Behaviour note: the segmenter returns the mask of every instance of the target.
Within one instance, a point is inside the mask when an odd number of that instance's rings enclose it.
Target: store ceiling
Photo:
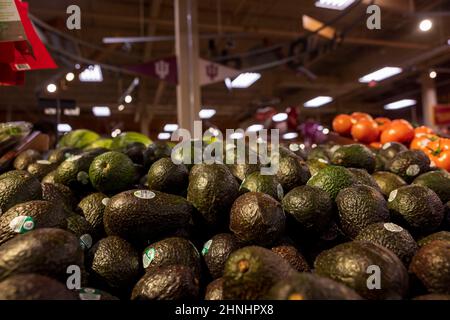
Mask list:
[[[342,32],[347,30],[342,43],[329,52],[294,66],[284,65],[262,71],[262,79],[248,89],[228,91],[223,82],[201,88],[203,105],[216,108],[218,113],[210,122],[221,128],[231,128],[250,123],[256,109],[269,101],[280,101],[276,106],[282,109],[291,105],[302,106],[304,102],[318,95],[328,95],[335,98],[335,103],[315,110],[301,109],[301,117],[314,117],[326,122],[335,112],[348,112],[362,109],[377,114],[383,113],[382,104],[404,96],[420,99],[419,74],[432,68],[443,67],[450,62],[449,50],[428,54],[435,48],[443,45],[450,37],[450,19],[446,16],[433,16],[434,28],[426,33],[418,31],[418,23],[424,16],[419,13],[450,11],[450,1],[438,0],[400,0],[396,1],[378,1],[382,6],[382,29],[370,31],[366,27],[366,9],[369,1],[364,1],[331,26]],[[116,66],[122,66],[174,55],[174,42],[170,41],[130,45],[102,45],[102,38],[108,36],[174,35],[174,9],[172,0],[112,0],[76,1],[82,11],[82,29],[78,32],[65,30],[66,8],[74,1],[29,0],[31,13],[41,20],[72,36],[103,47],[101,51],[83,48],[80,53],[83,57]],[[212,59],[225,55],[238,54],[279,44],[285,44],[279,51],[260,56],[241,59],[242,68],[271,62],[275,57],[284,58],[289,55],[289,43],[306,34],[301,25],[302,13],[328,23],[334,20],[343,12],[314,7],[314,0],[199,0],[199,27],[201,33],[230,33],[235,35],[215,40],[213,49],[209,40],[200,40],[201,58]],[[105,132],[118,127],[124,130],[140,130],[138,118],[144,108],[151,117],[150,127],[152,134],[157,134],[165,123],[176,122],[176,88],[150,78],[141,80],[141,84],[134,93],[134,101],[121,112],[117,110],[117,101],[132,80],[132,76],[104,70],[104,81],[99,84],[72,82],[63,90],[58,90],[57,97],[75,99],[82,111],[80,117],[63,117],[63,121],[71,123],[74,128],[87,127]],[[0,107],[2,119],[24,119],[36,122],[44,117],[43,110],[37,108],[37,96],[42,95],[43,84],[52,80],[56,73],[70,71],[73,61],[53,52],[53,56],[64,69],[57,71],[45,71],[28,74],[25,88],[0,88]],[[386,80],[374,88],[357,82],[361,76],[387,65],[404,66],[409,70],[393,80]],[[96,105],[110,106],[113,117],[93,120],[91,108]],[[445,89],[448,77],[440,75],[436,81]],[[306,76],[301,66],[313,74],[313,78]],[[415,10],[408,14],[412,2]],[[323,39],[315,37],[319,44]],[[409,110],[402,112],[407,117]]]

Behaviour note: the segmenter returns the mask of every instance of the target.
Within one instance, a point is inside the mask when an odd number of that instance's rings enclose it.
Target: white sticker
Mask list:
[[[17,216],[11,221],[9,225],[11,229],[13,232],[22,234],[32,230],[34,229],[35,225],[33,218],[29,216]]]
[[[298,144],[290,144],[289,147],[290,150],[294,152],[296,152],[300,150],[300,148]]]
[[[399,232],[403,231],[403,228],[393,223],[385,223],[384,226],[385,229],[391,232]]]
[[[101,298],[101,294],[95,289],[88,288],[84,288],[80,290],[79,294],[80,300],[100,300]]]
[[[418,173],[419,175],[420,169],[419,165],[415,164],[413,165],[411,165],[407,168],[406,173],[409,176],[416,176]]]
[[[389,146],[390,148],[392,144],[390,142],[388,143],[387,143],[382,146],[382,150],[385,150],[389,148]]]
[[[81,157],[82,159],[82,155],[73,155],[75,156],[71,156],[66,160],[69,161],[75,161],[80,159]]]
[[[208,240],[204,245],[203,249],[202,250],[202,255],[205,256],[209,251],[209,249],[212,243],[212,240]]]
[[[149,190],[139,190],[134,192],[134,196],[141,199],[152,199],[156,196],[155,193]]]
[[[80,238],[80,245],[83,249],[84,250],[90,249],[92,245],[93,239],[92,241],[92,237],[88,234],[83,234]]]
[[[397,189],[395,190],[393,190],[389,195],[388,201],[390,202],[394,201],[397,195],[398,191]]]
[[[337,151],[341,146],[339,145],[334,145],[334,146],[330,148],[330,152],[333,153]]]
[[[279,200],[282,200],[284,196],[284,191],[282,186],[280,185],[282,184],[278,184],[277,187],[277,195]]]
[[[83,184],[85,185],[89,183],[89,177],[88,173],[84,171],[80,171],[77,175],[77,180]]]
[[[149,248],[144,251],[143,260],[143,267],[146,268],[148,267],[153,260],[155,256],[155,249],[153,248]]]
[[[318,162],[326,164],[328,164],[328,161],[324,159],[320,158],[319,157]]]
[[[110,200],[110,198],[103,198],[101,202],[104,206],[107,206],[109,204]]]
[[[52,164],[50,161],[46,160],[40,160],[36,161],[36,163],[46,165],[48,165]]]

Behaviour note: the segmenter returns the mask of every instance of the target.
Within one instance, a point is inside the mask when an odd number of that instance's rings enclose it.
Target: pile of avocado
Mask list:
[[[322,145],[301,155],[282,147],[272,161],[278,161],[279,171],[274,175],[262,175],[263,164],[175,164],[171,158],[172,150],[169,144],[122,137],[116,142],[101,140],[91,132],[82,131],[63,139],[58,148],[45,154],[30,149],[17,156],[10,171],[0,175],[0,299],[15,300],[192,300],[270,300],[450,299],[450,174],[434,168],[421,152],[408,150],[402,145],[390,142],[377,151],[360,144],[344,146]]]

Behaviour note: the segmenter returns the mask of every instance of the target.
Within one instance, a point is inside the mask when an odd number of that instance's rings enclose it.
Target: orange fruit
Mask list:
[[[414,131],[416,137],[423,135],[430,134],[434,134],[433,130],[430,128],[425,126],[422,126],[415,128]]]
[[[379,134],[379,129],[377,124],[375,121],[367,119],[360,119],[357,123],[353,125],[351,132],[353,139],[359,142],[365,143],[369,144],[378,140]]]
[[[339,134],[344,135],[349,135],[351,131],[351,129],[353,125],[353,119],[351,116],[344,114],[340,114],[334,118],[332,125],[334,131]]]
[[[363,119],[369,120],[373,120],[372,116],[366,113],[360,112],[355,112],[351,114],[351,116],[356,122]]]
[[[379,127],[380,131],[384,131],[389,125],[391,122],[392,121],[388,118],[383,117],[379,117],[375,119]]]
[[[410,145],[410,149],[415,150],[422,150],[424,151],[427,147],[433,140],[433,137],[435,136],[427,135],[422,135],[420,136],[416,136],[412,141]]]
[[[414,137],[414,129],[408,121],[404,120],[395,120],[381,133],[381,143],[384,144],[390,142],[408,143],[412,141]]]

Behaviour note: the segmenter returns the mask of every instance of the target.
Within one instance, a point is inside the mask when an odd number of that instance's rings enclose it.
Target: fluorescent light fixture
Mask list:
[[[116,129],[112,132],[111,136],[114,138],[121,134],[121,130],[120,129]]]
[[[275,114],[272,118],[273,121],[276,122],[280,122],[284,121],[288,119],[288,117],[287,113],[277,113],[279,114]]]
[[[161,140],[166,140],[170,139],[171,135],[170,133],[164,132],[163,133],[159,133],[158,135],[158,139]]]
[[[397,67],[385,67],[376,71],[366,75],[359,79],[359,82],[364,83],[369,83],[373,81],[377,81],[378,82],[396,75],[402,72],[402,69]]]
[[[247,88],[254,84],[255,82],[261,78],[261,74],[259,73],[241,73],[238,77],[234,79],[231,83],[232,88],[241,88],[239,89]]]
[[[57,112],[56,108],[45,108],[44,110],[44,114],[47,115],[56,115],[57,113]]]
[[[350,6],[351,4],[355,2],[355,0],[317,0],[315,4],[316,7],[338,10],[343,10]]]
[[[110,108],[106,106],[96,106],[92,108],[93,114],[98,117],[109,117],[111,114]]]
[[[118,111],[123,111],[125,108],[126,107],[122,104],[118,106]]]
[[[253,125],[252,125],[247,128],[247,132],[257,132],[263,129],[264,127],[263,125],[259,124],[255,124]]]
[[[238,140],[243,138],[244,136],[244,134],[240,132],[235,132],[231,134],[230,137],[232,139]]]
[[[58,124],[57,127],[58,132],[68,132],[72,130],[72,128],[69,124],[63,123],[65,124]]]
[[[288,132],[290,133],[286,133],[283,135],[283,139],[288,140],[294,139],[298,137],[298,133],[294,132]]]
[[[202,109],[201,111],[200,109],[199,115],[200,119],[209,119],[215,115],[216,114],[216,110],[212,109]]]
[[[435,71],[431,71],[429,75],[429,76],[431,79],[435,79],[437,76],[437,72]]]
[[[398,101],[385,105],[384,108],[386,110],[395,110],[413,106],[417,104],[417,101],[412,99],[405,99]]]
[[[74,73],[70,72],[66,74],[66,77],[65,77],[68,82],[70,82],[74,80],[75,78],[75,77]]]
[[[65,116],[79,116],[80,114],[80,108],[78,107],[71,109],[64,109],[64,112],[63,112]]]
[[[319,96],[315,98],[308,101],[304,104],[304,107],[311,108],[316,108],[329,103],[333,101],[333,98],[328,96]]]
[[[164,127],[164,131],[169,132],[173,132],[175,131],[180,127],[176,124],[166,124]]]
[[[52,84],[48,84],[47,87],[48,88],[46,88],[49,93],[55,93],[57,90],[57,86],[55,84],[51,83]]]
[[[419,29],[423,32],[426,32],[432,29],[433,25],[433,23],[432,21],[428,19],[425,19],[421,21],[419,25]]]
[[[102,71],[100,65],[91,65],[82,72],[81,72],[79,76],[79,80],[82,82],[102,82],[103,80],[103,76]]]
[[[126,104],[127,103],[128,104],[132,102],[133,100],[132,96],[131,95],[127,95],[124,100]]]

